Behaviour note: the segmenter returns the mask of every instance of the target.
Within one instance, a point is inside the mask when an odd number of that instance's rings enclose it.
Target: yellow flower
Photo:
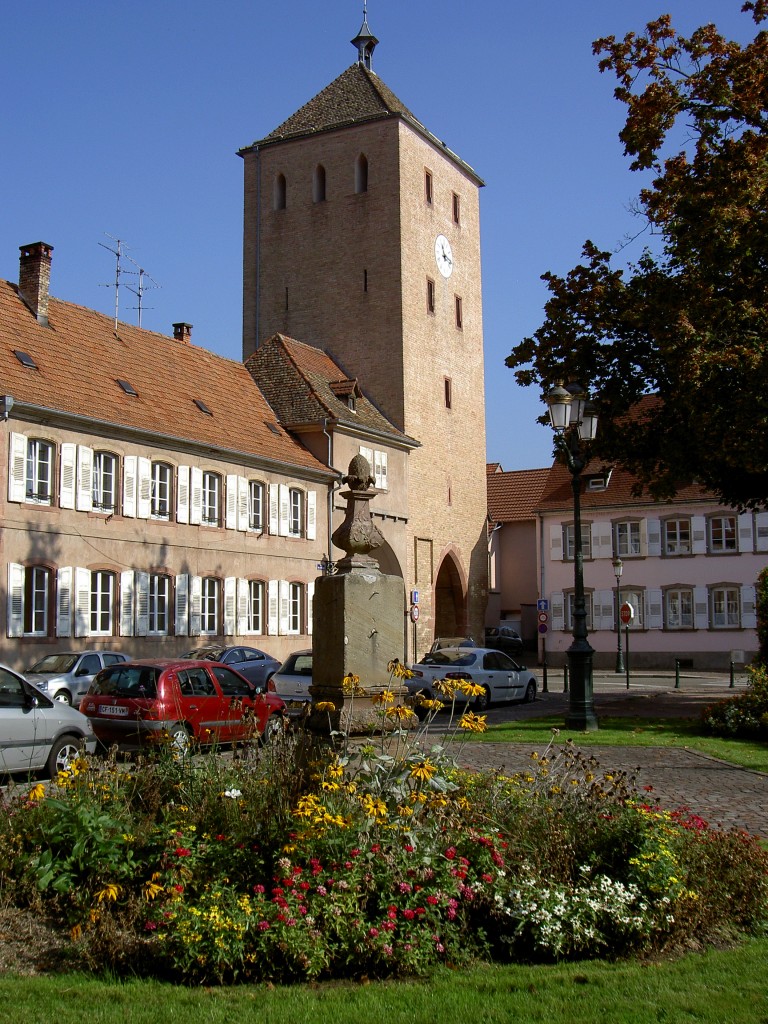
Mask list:
[[[393,692],[388,690],[384,690],[373,698],[373,703],[376,705],[390,704],[394,702],[395,696]]]
[[[482,696],[484,692],[484,687],[467,679],[462,679],[457,681],[457,690],[468,697],[475,697]]]
[[[402,705],[397,705],[387,709],[386,716],[390,718],[401,722],[409,720],[411,718],[416,717],[414,712],[409,708]]]
[[[27,798],[31,801],[37,801],[43,799],[45,795],[45,787],[42,783],[38,783],[30,791]]]
[[[413,677],[414,673],[405,666],[400,663],[398,659],[394,659],[387,664],[387,671],[396,678],[403,679],[408,679]]]
[[[321,701],[314,705],[316,710],[322,712],[334,712],[336,709],[335,705],[331,702],[327,701]]]
[[[378,818],[385,819],[388,815],[388,810],[384,801],[379,798],[374,798],[369,794],[365,794],[361,801],[364,812],[371,818]]]
[[[77,924],[71,928],[70,933],[70,937],[73,942],[75,942],[79,940],[82,934],[82,929],[81,925]]]
[[[437,767],[428,759],[418,762],[411,767],[410,776],[418,781],[425,782],[429,781],[437,771]]]
[[[344,769],[342,765],[336,761],[335,761],[328,765],[327,770],[328,776],[334,779],[342,778]]]
[[[343,693],[347,695],[360,696],[365,695],[365,690],[360,684],[360,680],[358,676],[350,672],[342,679],[342,687]]]
[[[95,894],[98,902],[101,902],[105,900],[116,901],[121,891],[121,887],[114,883],[109,883],[101,890]]]
[[[163,887],[153,882],[146,882],[144,888],[144,898],[149,901],[154,899],[163,891]]]
[[[419,706],[428,710],[433,710],[438,713],[445,705],[441,700],[426,698],[422,697],[419,701]]]
[[[452,699],[455,695],[456,683],[453,679],[441,679],[434,682],[434,689],[438,692]]]
[[[477,715],[469,710],[463,714],[458,724],[460,728],[469,731],[480,733],[485,732],[487,728],[486,720],[488,716],[482,715]]]

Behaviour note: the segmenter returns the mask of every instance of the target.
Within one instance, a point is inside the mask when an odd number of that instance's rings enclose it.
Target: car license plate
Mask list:
[[[125,706],[99,705],[99,713],[108,716],[126,716],[129,709]]]

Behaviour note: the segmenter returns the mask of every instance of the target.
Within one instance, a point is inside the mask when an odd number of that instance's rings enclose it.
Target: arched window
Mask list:
[[[326,172],[323,165],[318,164],[314,171],[313,182],[313,202],[318,203],[326,201]]]
[[[281,210],[286,208],[286,197],[287,189],[285,176],[281,173],[276,176],[274,183],[274,188],[273,201],[275,210]]]
[[[356,160],[355,169],[355,192],[358,194],[368,192],[368,161],[365,155],[361,153]]]

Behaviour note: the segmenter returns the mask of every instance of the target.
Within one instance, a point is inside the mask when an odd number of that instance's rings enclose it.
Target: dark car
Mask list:
[[[517,656],[523,651],[523,642],[518,632],[512,628],[507,626],[500,626],[498,627],[487,627],[485,631],[485,646],[488,648],[499,650],[513,657]]]
[[[106,668],[98,674],[81,705],[81,710],[90,720],[97,738],[106,746],[117,745],[119,749],[134,749],[146,744],[169,742],[181,753],[186,752],[193,741],[204,746],[219,743],[241,742],[270,736],[284,728],[283,701],[274,694],[260,692],[251,682],[229,667],[215,662],[185,659],[171,660],[138,660]]]
[[[256,648],[241,645],[235,646],[212,645],[192,649],[181,656],[187,659],[206,660],[219,662],[234,669],[262,690],[266,690],[268,681],[280,667],[281,662],[268,654]]]

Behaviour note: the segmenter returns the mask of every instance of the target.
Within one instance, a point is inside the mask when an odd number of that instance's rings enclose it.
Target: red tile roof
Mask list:
[[[48,312],[49,327],[41,326],[18,294],[17,286],[0,280],[0,391],[13,397],[16,402],[99,421],[110,425],[154,433],[316,472],[329,471],[277,423],[274,414],[244,365],[167,336],[119,322],[115,333],[114,319],[89,309],[50,297]],[[38,369],[25,368],[14,354],[14,349],[29,353]],[[126,380],[137,392],[136,398],[125,393],[116,380]],[[213,415],[207,415],[195,405],[194,399],[202,400]]]
[[[488,516],[494,522],[512,522],[533,519],[549,475],[549,469],[536,469],[515,471],[487,473]]]
[[[583,472],[580,503],[582,509],[595,509],[613,507],[634,507],[654,504],[654,499],[647,493],[637,497],[631,494],[638,480],[634,475],[623,469],[606,467],[602,460],[587,465]],[[542,511],[549,511],[573,508],[572,476],[566,465],[556,461],[548,472],[548,477],[538,508]],[[716,500],[712,494],[696,483],[679,487],[674,502],[708,501]],[[587,490],[586,484],[589,477],[603,475],[610,472],[605,490]]]

